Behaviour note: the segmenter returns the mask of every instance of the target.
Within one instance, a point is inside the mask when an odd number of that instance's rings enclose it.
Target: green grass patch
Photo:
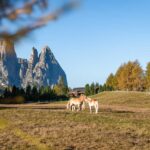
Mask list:
[[[96,95],[92,96],[91,97],[99,100],[100,104],[113,105],[117,105],[133,107],[140,108],[150,108],[150,93],[146,92],[131,92],[117,91],[114,91],[110,92],[103,92]]]
[[[8,123],[5,119],[1,119],[0,117],[0,130],[5,129],[7,126],[8,128]]]

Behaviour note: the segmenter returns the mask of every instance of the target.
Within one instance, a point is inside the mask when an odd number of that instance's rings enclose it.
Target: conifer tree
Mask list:
[[[95,94],[95,86],[94,82],[93,82],[90,87],[90,94],[93,95]]]
[[[85,95],[88,96],[90,95],[90,86],[91,85],[87,84],[85,86]]]

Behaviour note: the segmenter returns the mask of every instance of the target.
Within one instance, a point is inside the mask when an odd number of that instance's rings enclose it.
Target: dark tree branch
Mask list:
[[[25,1],[25,0],[20,1],[16,0],[16,4],[12,3],[15,2],[11,0],[5,1],[7,0],[0,0],[1,1],[0,6],[0,22],[1,20],[0,29],[1,27],[0,33],[0,38],[4,38],[11,39],[16,41],[26,36],[32,31],[36,29],[46,25],[49,21],[55,20],[62,14],[77,6],[77,1],[71,1],[65,4],[60,8],[59,8],[53,12],[49,12],[47,15],[43,15],[35,19],[31,19],[30,16],[31,14],[35,14],[34,7],[37,6],[41,9],[49,7],[48,6],[48,1],[46,0],[29,0]],[[24,15],[28,16],[27,17],[28,23],[25,23],[23,27],[17,27],[17,30],[11,31],[12,29],[9,24],[3,24],[2,20],[5,19],[9,21],[13,21],[11,23],[15,24],[20,21],[24,22],[22,21],[24,20],[20,18]],[[14,6],[16,5],[21,1],[23,5],[22,7],[18,7]],[[2,27],[2,26],[6,27],[5,31]],[[10,30],[6,30],[7,28]],[[7,27],[9,26],[9,28]],[[4,9],[1,9],[2,8]]]

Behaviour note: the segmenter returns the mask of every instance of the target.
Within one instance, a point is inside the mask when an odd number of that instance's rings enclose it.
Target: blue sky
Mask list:
[[[29,38],[23,40],[16,45],[16,50],[18,57],[29,58],[31,51],[31,49],[33,46],[37,48],[40,53],[41,48],[47,45],[51,48],[56,58],[59,62],[65,71],[67,75],[68,83],[70,87],[74,87],[83,86],[87,83],[98,82],[103,85],[108,75],[112,72],[114,73],[121,64],[130,60],[138,59],[144,69],[146,65],[150,60],[150,0],[84,0],[79,8],[70,12],[69,14],[65,14],[56,21],[50,23],[46,26],[33,32]]]

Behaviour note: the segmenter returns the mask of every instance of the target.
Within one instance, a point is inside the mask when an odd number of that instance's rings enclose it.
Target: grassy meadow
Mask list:
[[[3,105],[0,105],[0,150],[6,150],[10,149],[15,150],[25,150],[23,149],[32,150],[89,150],[121,150],[119,149],[128,150],[150,150],[150,93],[134,92],[103,92],[103,93],[92,96],[99,100],[100,109],[98,114],[90,114],[88,108],[82,112],[71,112],[65,109],[66,102],[62,102],[43,104],[32,104],[16,105],[12,108],[4,108]]]

